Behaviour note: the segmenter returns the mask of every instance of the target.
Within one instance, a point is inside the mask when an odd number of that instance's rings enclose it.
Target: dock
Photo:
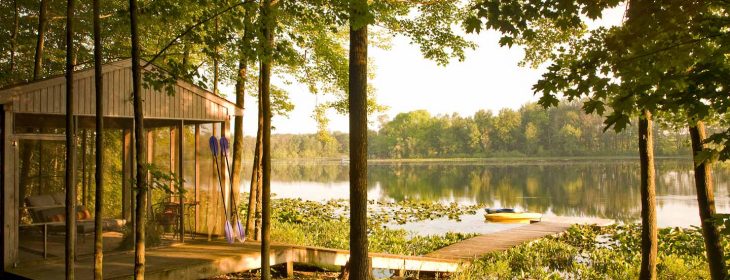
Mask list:
[[[445,247],[425,255],[427,257],[440,258],[463,261],[470,261],[495,251],[503,251],[519,245],[523,243],[539,239],[546,236],[557,234],[563,232],[569,228],[571,224],[550,222],[539,222],[503,231],[477,236]]]
[[[252,242],[229,244],[221,240],[208,241],[204,240],[193,240],[188,242],[163,247],[149,248],[146,253],[146,279],[201,279],[236,272],[246,271],[260,268],[260,243]],[[571,225],[560,221],[548,220],[518,227],[503,231],[481,235],[453,244],[422,256],[411,256],[375,253],[370,253],[373,268],[389,269],[403,271],[444,272],[454,272],[463,264],[492,252],[507,250],[521,244],[566,231]],[[270,263],[273,265],[286,264],[287,275],[292,275],[294,263],[304,263],[314,265],[344,266],[349,258],[349,251],[334,249],[274,243],[271,247]],[[10,270],[11,273],[33,279],[63,279],[64,264],[61,258],[34,264],[25,264]],[[134,260],[134,252],[112,252],[104,256],[104,276],[108,279],[132,279]],[[91,279],[93,275],[93,255],[86,255],[77,259],[76,274],[78,279]]]

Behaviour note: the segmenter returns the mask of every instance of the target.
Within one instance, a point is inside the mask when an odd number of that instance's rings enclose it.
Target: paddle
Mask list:
[[[235,196],[233,192],[233,171],[228,159],[229,141],[225,136],[221,136],[220,141],[221,155],[225,158],[225,162],[229,175],[230,182],[231,188],[231,198],[232,204],[235,208],[238,205],[235,199]],[[243,243],[245,240],[245,232],[243,227],[241,221],[238,211],[235,211],[232,216],[235,216],[236,222],[236,228],[240,242]]]
[[[224,184],[223,186],[222,175],[218,163],[218,142],[215,136],[211,136],[209,140],[210,147],[213,157],[218,179],[221,192],[222,201],[224,213],[226,219],[224,227],[225,235],[226,239],[229,244],[233,244],[234,240],[232,233],[232,228],[227,211],[225,205]]]

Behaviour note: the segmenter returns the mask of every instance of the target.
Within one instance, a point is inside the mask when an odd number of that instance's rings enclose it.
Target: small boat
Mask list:
[[[541,220],[542,215],[541,213],[523,212],[519,212],[513,209],[509,208],[501,208],[497,209],[493,208],[487,208],[485,216],[486,220],[491,222],[506,223],[529,223]]]

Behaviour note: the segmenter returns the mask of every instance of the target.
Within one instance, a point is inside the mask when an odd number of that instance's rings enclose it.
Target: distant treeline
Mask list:
[[[379,131],[369,131],[369,157],[381,159],[422,158],[467,158],[490,157],[553,156],[632,156],[637,154],[637,133],[635,128],[630,127],[619,133],[609,130],[604,132],[603,117],[582,112],[580,102],[565,102],[546,110],[534,103],[528,103],[518,110],[502,109],[496,114],[487,110],[480,110],[472,116],[461,116],[457,114],[433,116],[424,110],[400,113],[392,120],[381,123]],[[336,132],[329,135],[315,134],[286,134],[272,135],[272,156],[276,158],[302,158],[347,157],[349,147],[347,134]],[[686,156],[690,155],[688,134],[683,130],[679,131],[658,125],[655,129],[655,153],[659,156]],[[254,139],[248,137],[246,145],[252,148]]]

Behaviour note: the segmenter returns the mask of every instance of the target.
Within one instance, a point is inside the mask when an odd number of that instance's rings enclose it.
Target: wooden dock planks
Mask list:
[[[515,246],[550,235],[560,233],[570,228],[569,224],[549,222],[539,222],[507,230],[478,236],[453,244],[425,255],[425,256],[438,258],[459,260],[464,261],[470,261],[491,252],[506,250]]]
[[[260,243],[248,242],[242,245],[238,243],[230,245],[222,241],[193,241],[182,244],[147,249],[145,279],[173,279],[178,280],[207,278],[219,275],[260,268]],[[344,266],[349,258],[349,251],[342,250],[281,244],[273,244],[270,260],[271,265],[298,263],[320,264]],[[460,262],[456,260],[449,260],[430,257],[408,256],[372,253],[371,257],[374,268],[398,269],[428,271],[451,272],[458,270]],[[27,264],[11,269],[11,273],[32,279],[62,279],[64,275],[64,263],[60,260]],[[104,257],[104,279],[132,279],[134,256],[133,252],[123,252],[121,253],[107,253]],[[93,256],[83,256],[76,261],[76,275],[78,279],[93,279]]]

